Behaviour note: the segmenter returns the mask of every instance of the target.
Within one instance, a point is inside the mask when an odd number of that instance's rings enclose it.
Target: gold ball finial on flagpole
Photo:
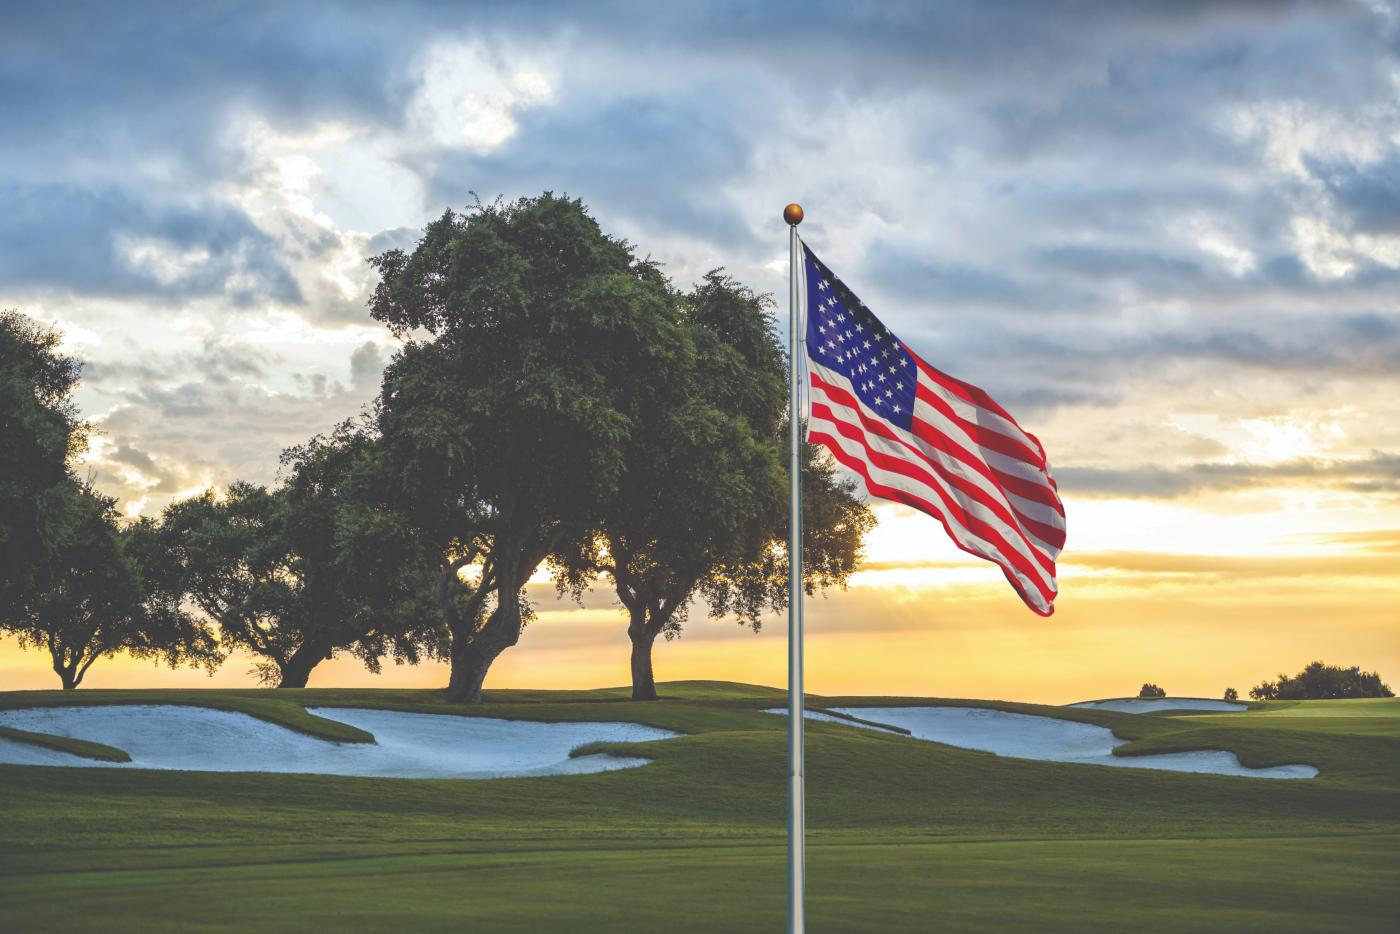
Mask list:
[[[791,226],[797,226],[804,220],[804,211],[800,204],[794,203],[789,203],[784,209],[783,214],[784,220]]]

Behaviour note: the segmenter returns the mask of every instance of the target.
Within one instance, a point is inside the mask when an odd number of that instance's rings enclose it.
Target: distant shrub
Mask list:
[[[1159,698],[1166,697],[1166,691],[1152,683],[1145,683],[1139,691],[1138,698]]]
[[[1238,691],[1232,687],[1227,687],[1224,692],[1223,699],[1228,702],[1233,702],[1238,700]]]
[[[1347,668],[1326,665],[1319,660],[1308,665],[1295,676],[1290,677],[1280,673],[1276,682],[1265,681],[1250,690],[1250,697],[1259,700],[1282,700],[1392,697],[1394,693],[1376,672],[1364,673],[1358,665]]]

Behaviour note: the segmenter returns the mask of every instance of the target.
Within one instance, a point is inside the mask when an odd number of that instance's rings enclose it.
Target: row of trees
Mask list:
[[[1264,681],[1249,691],[1250,697],[1259,700],[1286,700],[1393,697],[1394,693],[1376,672],[1363,672],[1359,666],[1344,667],[1325,664],[1321,661],[1313,661],[1296,675],[1290,677],[1280,672],[1276,681]]]
[[[491,663],[518,640],[532,616],[525,584],[546,567],[562,595],[610,586],[626,614],[634,698],[656,697],[651,655],[656,638],[679,634],[693,605],[758,629],[761,615],[786,601],[785,354],[774,329],[768,300],[717,271],[687,293],[674,289],[656,265],[602,232],[579,201],[546,195],[446,214],[430,225],[413,252],[391,251],[370,260],[380,275],[370,312],[404,340],[369,411],[283,454],[276,486],[241,483],[170,505],[160,516],[121,526],[110,501],[73,474],[85,431],[69,400],[80,366],[57,352],[57,338],[13,312],[0,319],[4,435],[22,440],[0,452],[0,546],[5,557],[0,627],[50,652],[65,687],[75,687],[95,658],[121,651],[210,668],[236,648],[252,653],[264,682],[301,687],[320,660],[350,652],[375,671],[384,659],[448,658],[450,699],[477,702]],[[803,466],[805,583],[809,592],[843,583],[854,569],[874,518],[831,462],[810,451]]]

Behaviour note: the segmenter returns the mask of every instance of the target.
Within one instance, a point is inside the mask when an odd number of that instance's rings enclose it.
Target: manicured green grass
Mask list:
[[[0,738],[43,748],[50,749],[93,760],[119,763],[130,762],[130,755],[123,750],[101,744],[69,737],[26,731],[0,725]]]
[[[372,735],[355,727],[309,714],[297,703],[288,703],[290,695],[307,692],[284,692],[276,695],[264,690],[168,690],[87,690],[79,692],[53,691],[24,691],[0,693],[0,709],[41,708],[60,706],[159,704],[198,706],[242,713],[284,726],[295,731],[338,742],[373,742]]]
[[[1368,698],[1364,699],[1351,699],[1254,702],[1252,706],[1257,715],[1269,717],[1310,718],[1356,717],[1381,718],[1396,721],[1400,716],[1400,698]]]
[[[664,684],[660,703],[632,704],[623,692],[492,692],[478,709],[455,708],[428,691],[31,692],[0,694],[0,708],[66,703],[199,703],[248,713],[332,739],[328,721],[305,714],[302,706],[357,706],[541,720],[629,720],[688,734],[670,741],[601,747],[650,758],[649,766],[612,773],[474,782],[0,766],[0,927],[21,930],[376,930],[765,931],[782,927],[786,719],[759,712],[785,703],[783,692],[735,684]],[[1272,781],[1014,760],[836,724],[811,723],[807,730],[811,930],[1316,930],[1389,928],[1400,919],[1400,709],[1363,715],[1380,729],[1354,732],[1356,716],[1143,716],[1033,705],[951,701],[1103,724],[1132,741],[1130,752],[1225,747],[1251,765],[1309,762],[1322,770],[1317,780]],[[814,706],[879,706],[928,700],[813,697]]]

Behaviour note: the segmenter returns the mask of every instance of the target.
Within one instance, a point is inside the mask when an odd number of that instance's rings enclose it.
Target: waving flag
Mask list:
[[[805,350],[810,392],[808,442],[825,446],[840,464],[862,477],[871,495],[904,504],[937,518],[960,549],[996,563],[1028,606],[1043,617],[1051,614],[1057,590],[1055,561],[1065,542],[1065,516],[1042,445],[981,389],[944,374],[912,352],[803,244],[806,300]]]

